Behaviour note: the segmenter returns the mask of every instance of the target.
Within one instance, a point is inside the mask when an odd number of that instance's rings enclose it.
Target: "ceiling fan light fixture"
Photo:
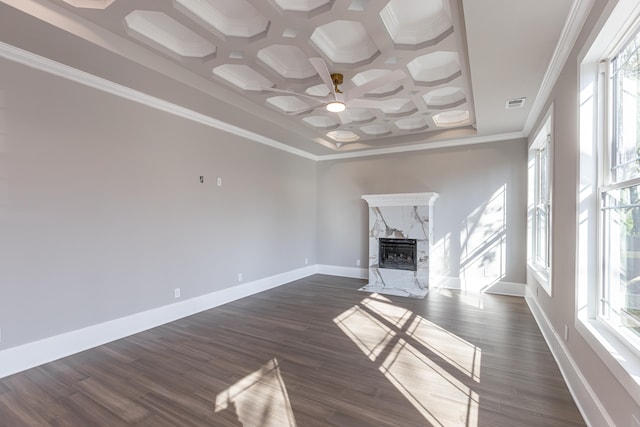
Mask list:
[[[336,113],[344,111],[346,109],[346,105],[342,102],[338,101],[333,101],[331,102],[330,102],[326,105],[326,109],[331,112],[335,112]]]

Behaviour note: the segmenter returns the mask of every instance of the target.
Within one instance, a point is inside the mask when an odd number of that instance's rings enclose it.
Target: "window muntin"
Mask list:
[[[600,315],[616,329],[622,328],[627,338],[634,340],[640,340],[640,201],[638,197],[640,193],[640,185],[633,185],[628,187],[602,192],[603,230],[603,267],[603,277],[600,302]]]
[[[534,217],[534,232],[535,236],[534,247],[534,257],[535,263],[538,267],[548,271],[550,267],[550,243],[551,239],[550,220],[550,210],[551,204],[550,195],[549,160],[550,162],[549,147],[550,136],[547,136],[544,141],[541,147],[536,150],[536,176],[535,197],[536,203]]]
[[[640,349],[640,49],[640,31],[636,33],[609,61],[609,81],[607,88],[610,92],[609,105],[605,106],[609,114],[611,136],[603,141],[607,146],[603,151],[609,154],[608,166],[602,175],[603,181],[600,189],[601,231],[601,261],[602,271],[598,299],[598,316],[626,342]]]
[[[611,61],[611,80],[612,104],[611,108],[612,118],[611,171],[610,177],[611,182],[617,183],[638,177],[640,169],[640,125],[640,91],[640,31],[627,43]]]

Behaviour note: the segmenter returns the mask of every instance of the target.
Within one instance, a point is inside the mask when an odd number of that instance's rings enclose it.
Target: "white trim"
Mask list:
[[[32,68],[52,74],[89,87],[180,117],[226,132],[302,157],[316,161],[319,157],[303,150],[295,148],[272,139],[181,106],[175,104],[80,70],[57,62],[5,43],[0,42],[0,57],[13,61]]]
[[[617,380],[629,394],[636,404],[640,405],[640,362],[634,352],[624,344],[599,321],[594,319],[587,319],[586,316],[580,316],[576,321],[576,328],[580,334],[587,342]]]
[[[385,194],[363,195],[360,197],[367,202],[370,207],[393,207],[416,206],[431,206],[439,196],[439,194],[434,192],[426,192],[422,193],[405,193]]]
[[[336,160],[347,159],[372,156],[376,156],[427,150],[432,149],[446,148],[502,141],[523,138],[527,136],[522,132],[507,133],[448,140],[446,140],[409,145],[363,150],[355,152],[347,152],[343,153],[317,156],[317,161]]]
[[[330,265],[324,265],[318,264],[316,270],[318,274],[322,274],[336,276],[353,278],[364,279],[368,279],[368,269],[349,267],[338,266]]]
[[[559,368],[571,394],[587,425],[595,427],[615,427],[615,423],[579,368],[560,336],[554,329],[530,289],[527,285],[525,299]]]
[[[523,283],[511,282],[499,281],[489,287],[485,292],[485,293],[501,295],[511,296],[524,297],[525,293],[526,285]]]
[[[500,295],[520,297],[524,297],[525,293],[526,284],[522,283],[502,281],[498,281],[481,292],[486,293]],[[462,279],[458,277],[444,276],[446,277],[430,277],[430,289],[446,289],[459,290],[463,292],[476,292],[472,290],[468,290]]]
[[[537,94],[529,112],[523,131],[524,135],[529,135],[532,129],[541,113],[574,46],[586,20],[591,10],[594,0],[574,0],[570,10],[569,15],[561,33],[559,41],[555,49],[551,60]]]
[[[534,278],[537,282],[537,284],[541,286],[546,293],[551,297],[553,296],[552,292],[550,271],[541,268],[530,260],[527,260],[527,268],[529,272]]]
[[[146,311],[50,337],[37,341],[0,351],[0,378],[119,339],[206,310],[315,274],[317,270],[316,266],[308,266],[300,269],[290,271],[217,291],[201,296],[156,308]]]

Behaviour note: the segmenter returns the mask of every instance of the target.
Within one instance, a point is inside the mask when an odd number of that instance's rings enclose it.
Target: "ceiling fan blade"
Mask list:
[[[265,91],[285,94],[288,95],[301,97],[309,99],[321,104],[326,102],[328,100],[325,98],[317,97],[309,95],[285,90],[281,89],[271,88],[267,87],[263,87],[261,91]]]
[[[310,106],[299,110],[287,112],[282,110],[279,110],[283,113],[287,115],[291,115],[293,116],[308,112],[310,112],[321,106]]]
[[[330,92],[334,100],[336,96],[335,89],[331,75],[326,63],[323,59],[318,57],[308,59],[324,83],[328,88]]]
[[[356,87],[352,89],[345,93],[345,98],[347,101],[359,98],[363,96],[367,93],[371,91],[392,83],[398,82],[399,81],[406,77],[406,73],[403,71],[398,69],[370,81],[362,85]]]

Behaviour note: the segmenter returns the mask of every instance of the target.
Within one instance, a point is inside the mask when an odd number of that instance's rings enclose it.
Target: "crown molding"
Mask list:
[[[438,198],[439,194],[434,192],[426,192],[422,193],[404,193],[384,194],[362,195],[361,198],[368,202],[369,207],[392,207],[415,206],[432,206],[436,199]]]
[[[523,131],[525,136],[529,136],[532,129],[538,120],[557,81],[576,42],[593,5],[594,0],[574,0],[559,39],[540,87],[528,115]]]
[[[144,93],[112,81],[41,56],[6,43],[0,42],[0,57],[104,92],[214,128],[300,157],[315,161],[336,160],[411,152],[470,145],[522,138],[527,136],[522,132],[517,132],[448,140],[374,149],[368,149],[351,152],[323,155],[316,155],[280,142],[260,134],[245,129],[181,106]]]
[[[116,96],[205,125],[232,134],[302,157],[316,161],[318,157],[305,151],[295,148],[256,133],[225,122],[195,111],[127,87],[122,85],[49,59],[5,43],[0,42],[0,57],[34,68]]]
[[[349,159],[353,158],[384,155],[402,153],[428,150],[433,149],[446,148],[502,141],[523,138],[527,136],[522,132],[512,132],[510,133],[497,134],[482,136],[429,142],[410,145],[406,145],[376,149],[362,150],[361,151],[317,156],[317,161]]]

